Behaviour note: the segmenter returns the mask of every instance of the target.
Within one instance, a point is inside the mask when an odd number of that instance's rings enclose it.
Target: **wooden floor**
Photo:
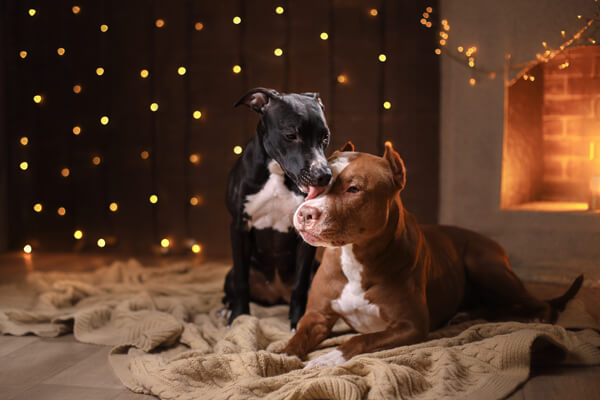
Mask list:
[[[79,343],[70,334],[56,338],[49,338],[0,336],[0,400],[69,400],[73,399],[100,400],[132,400],[151,399],[155,397],[132,393],[122,385],[112,371],[108,361],[109,346],[101,346]],[[535,399],[551,400],[558,399],[600,399],[600,366],[586,368],[538,368],[533,371],[531,379],[510,396],[510,400]],[[59,254],[36,255],[26,258],[21,254],[0,254],[0,283],[21,281],[30,271],[39,270],[86,271],[96,268],[122,256]],[[581,295],[589,311],[600,321],[600,310],[598,306],[600,298],[600,289],[583,288]],[[541,298],[551,298],[565,289],[559,286],[528,283],[528,287]],[[155,258],[147,257],[142,262],[154,265],[170,263],[174,258]],[[191,261],[200,262],[199,258]]]

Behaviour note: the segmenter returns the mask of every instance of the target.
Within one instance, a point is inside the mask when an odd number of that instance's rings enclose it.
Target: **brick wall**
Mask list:
[[[542,114],[543,128],[544,175],[541,195],[543,200],[558,201],[587,201],[590,175],[595,163],[600,163],[600,88],[600,46],[583,46],[568,50],[564,55],[559,55],[543,66],[544,80],[544,101]],[[590,153],[591,143],[594,143],[596,160],[590,162]]]

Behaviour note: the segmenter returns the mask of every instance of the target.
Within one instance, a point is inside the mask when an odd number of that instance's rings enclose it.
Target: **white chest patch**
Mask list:
[[[343,290],[339,298],[332,300],[331,304],[334,311],[341,315],[352,328],[361,333],[368,333],[381,331],[387,328],[387,324],[380,318],[380,311],[378,306],[369,302],[365,297],[365,293],[361,284],[361,274],[363,270],[363,266],[356,259],[352,251],[352,245],[346,245],[341,248],[341,260],[342,270],[348,281]]]
[[[244,207],[244,212],[250,216],[250,226],[259,229],[271,228],[286,234],[293,225],[292,220],[294,213],[298,207],[303,201],[304,197],[291,191],[284,185],[284,173],[279,164],[273,159],[268,166],[270,173],[268,180],[259,192],[246,197],[246,201]]]

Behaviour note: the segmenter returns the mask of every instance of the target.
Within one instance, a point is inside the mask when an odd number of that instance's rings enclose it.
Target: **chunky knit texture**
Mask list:
[[[31,273],[25,286],[0,286],[0,332],[15,335],[31,333],[42,336],[56,336],[72,330],[76,339],[83,342],[114,346],[109,361],[122,382],[133,391],[155,395],[163,399],[324,399],[423,399],[456,398],[497,399],[507,395],[528,378],[531,362],[600,365],[600,337],[597,323],[584,311],[582,303],[574,299],[561,316],[558,325],[473,321],[432,332],[428,342],[358,356],[339,366],[302,369],[305,363],[297,358],[278,354],[290,337],[286,306],[265,307],[251,305],[251,316],[240,316],[229,329],[219,312],[222,284],[228,265],[206,264],[198,268],[182,263],[160,268],[145,268],[133,260],[127,262],[118,262],[90,273]],[[353,335],[343,323],[338,323],[334,330],[337,335],[324,341],[319,349],[309,355],[311,359],[332,349]]]

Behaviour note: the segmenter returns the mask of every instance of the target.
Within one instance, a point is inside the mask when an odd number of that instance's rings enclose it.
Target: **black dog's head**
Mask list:
[[[307,198],[313,198],[323,191],[331,179],[332,173],[325,158],[324,151],[328,144],[330,134],[323,111],[323,105],[317,93],[283,94],[271,89],[255,88],[246,93],[234,106],[243,104],[249,107],[261,115],[257,130],[260,139],[265,150],[270,157],[277,161],[283,170],[302,191],[308,194]]]

